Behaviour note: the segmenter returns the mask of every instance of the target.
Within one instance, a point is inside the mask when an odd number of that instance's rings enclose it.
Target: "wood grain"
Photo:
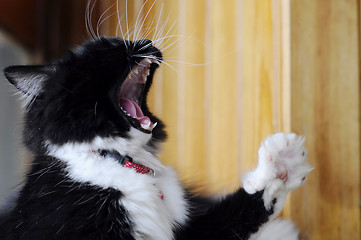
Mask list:
[[[179,133],[178,127],[179,121],[178,113],[179,115],[179,92],[178,88],[179,76],[177,70],[178,64],[173,62],[170,66],[163,64],[162,75],[163,80],[161,88],[156,94],[161,94],[163,99],[161,108],[162,116],[162,121],[164,121],[167,127],[168,139],[163,145],[163,150],[161,156],[162,159],[165,164],[170,164],[178,170],[180,162],[179,155],[179,149],[178,147],[179,141],[178,137]],[[162,35],[168,32],[168,30],[174,34],[178,34],[177,23],[177,18],[179,9],[178,2],[174,1],[164,1],[164,5],[163,9],[165,14],[163,19],[165,26],[165,30]],[[173,44],[174,51],[168,51],[166,55],[164,56],[165,60],[174,58],[178,56],[180,50],[177,43]],[[163,48],[167,47],[172,42],[168,42]]]
[[[204,65],[193,65],[193,63],[205,63],[205,51],[204,44],[202,44],[205,40],[205,23],[206,25],[205,11],[198,11],[205,8],[205,1],[198,1],[188,0],[182,2],[182,14],[179,23],[184,24],[180,29],[184,35],[189,37],[181,38],[182,42],[180,48],[182,52],[180,59],[188,63],[179,68],[182,72],[180,75],[179,90],[180,97],[178,105],[180,109],[178,129],[180,138],[179,151],[180,172],[181,170],[184,181],[189,181],[196,182],[199,189],[205,185],[206,173],[205,142],[206,121],[205,100],[205,69]]]
[[[291,1],[291,127],[295,132],[303,134],[307,137],[306,145],[309,151],[309,159],[315,169],[310,175],[307,184],[292,194],[291,215],[296,222],[305,238],[314,240],[323,239],[360,239],[360,124],[359,54],[359,33],[358,1],[315,1]]]
[[[210,77],[207,81],[209,91],[206,102],[207,110],[206,114],[207,122],[207,139],[206,143],[207,149],[207,189],[212,192],[216,192],[226,188],[233,189],[239,185],[238,160],[238,133],[237,129],[238,125],[237,112],[238,98],[237,93],[238,85],[236,68],[237,70],[236,39],[234,34],[236,30],[237,6],[236,1],[231,0],[224,4],[220,1],[211,1],[210,13],[212,14],[212,18],[210,28],[211,33],[210,36],[212,40],[210,50],[210,55],[211,61],[209,69],[210,73]]]
[[[280,105],[281,99],[281,90],[280,92],[281,80],[279,70],[280,57],[275,42],[276,31],[276,27],[273,23],[272,0],[253,1],[249,0],[243,0],[241,6],[241,28],[242,26],[241,39],[241,89],[240,96],[242,105],[240,114],[241,118],[239,126],[241,130],[241,172],[243,173],[257,166],[257,152],[261,142],[266,136],[281,130],[280,122],[281,116],[281,110]]]

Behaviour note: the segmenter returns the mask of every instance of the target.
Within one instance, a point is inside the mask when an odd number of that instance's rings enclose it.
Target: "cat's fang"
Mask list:
[[[146,124],[141,124],[141,127],[146,130],[151,131],[157,126],[157,122],[156,122],[153,124],[150,122]]]

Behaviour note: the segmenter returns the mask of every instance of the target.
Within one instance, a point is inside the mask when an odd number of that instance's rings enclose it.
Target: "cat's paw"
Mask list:
[[[303,184],[306,178],[306,175],[313,169],[307,162],[307,150],[303,147],[304,138],[292,133],[286,135],[282,133],[277,133],[266,138],[266,139],[262,144],[258,152],[259,158],[259,162],[257,168],[253,171],[246,174],[243,179],[243,187],[250,195],[258,191],[265,190],[265,195],[270,195],[269,198],[277,197],[277,193],[284,193],[296,188]]]

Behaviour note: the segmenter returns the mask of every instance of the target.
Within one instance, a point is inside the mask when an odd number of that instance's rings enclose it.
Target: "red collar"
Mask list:
[[[146,174],[147,174],[151,172],[152,172],[154,176],[155,174],[154,170],[153,170],[150,168],[140,164],[137,164],[133,162],[127,160],[127,162],[126,160],[123,166],[129,168],[131,168],[135,169],[137,173]]]
[[[155,176],[155,172],[154,170],[150,168],[140,164],[134,163],[132,158],[130,156],[126,155],[125,156],[121,155],[118,151],[114,150],[110,150],[98,149],[97,151],[93,150],[91,150],[93,153],[98,154],[103,157],[110,157],[116,160],[124,167],[132,169],[135,169],[136,172],[141,174],[145,174],[152,173],[154,177]]]
[[[97,151],[93,150],[90,151],[92,152],[99,155],[103,157],[110,157],[116,160],[126,168],[135,169],[136,173],[145,174],[153,173],[151,174],[155,177],[155,171],[152,169],[143,165],[134,163],[132,158],[130,156],[126,155],[125,156],[121,155],[118,151],[114,150],[106,150],[98,149]],[[159,196],[163,201],[164,199],[164,195],[160,190],[159,192]]]

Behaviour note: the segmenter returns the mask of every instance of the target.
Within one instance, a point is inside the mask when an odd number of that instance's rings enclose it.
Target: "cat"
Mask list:
[[[162,53],[148,40],[130,41],[116,37],[101,37],[86,42],[60,59],[44,65],[6,67],[4,71],[6,77],[22,95],[25,114],[23,138],[25,145],[34,155],[32,166],[26,176],[26,180],[14,203],[0,218],[0,240],[31,239],[100,239],[145,240],[254,239],[266,223],[275,218],[281,210],[288,192],[302,185],[311,168],[307,161],[307,152],[303,145],[305,139],[296,135],[279,133],[268,137],[260,147],[258,167],[244,176],[242,188],[221,198],[211,198],[199,196],[182,187],[175,172],[169,167],[163,165],[157,156],[160,144],[166,139],[165,124],[148,110],[147,97],[155,72],[163,60]]]

